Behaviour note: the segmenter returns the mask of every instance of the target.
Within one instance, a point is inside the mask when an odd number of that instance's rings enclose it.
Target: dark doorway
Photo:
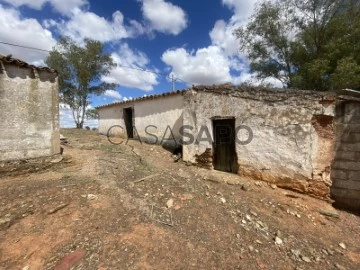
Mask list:
[[[127,135],[128,138],[130,139],[134,138],[133,126],[133,108],[131,107],[129,108],[124,108],[123,113],[124,119]]]
[[[213,161],[214,169],[222,171],[229,172],[237,173],[238,168],[236,151],[235,138],[235,118],[230,118],[226,119],[213,119],[213,135],[214,139],[213,146]]]

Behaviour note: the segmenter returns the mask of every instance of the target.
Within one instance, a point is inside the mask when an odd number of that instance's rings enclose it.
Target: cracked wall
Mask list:
[[[312,165],[313,169],[312,176],[313,181],[309,182],[309,192],[317,196],[322,197],[329,197],[330,189],[332,182],[330,177],[331,165],[334,155],[335,138],[334,129],[334,117],[329,115],[314,115],[311,121],[313,127],[315,131],[313,134],[312,138]]]
[[[215,86],[211,87],[200,87],[186,93],[184,97],[184,125],[189,125],[195,127],[191,134],[196,138],[201,126],[205,125],[212,132],[212,117],[236,117],[236,126],[245,125],[252,129],[253,135],[252,141],[247,145],[236,144],[236,150],[238,158],[239,174],[277,184],[278,186],[291,189],[310,194],[317,197],[328,199],[330,194],[330,168],[333,157],[333,136],[332,121],[335,110],[334,97],[330,94],[308,91],[282,90],[274,91],[263,89],[248,90],[225,86]],[[183,160],[197,164],[197,157],[202,155],[208,149],[212,149],[212,143],[202,142],[198,145],[192,144],[183,146]],[[248,135],[243,129],[239,137]]]

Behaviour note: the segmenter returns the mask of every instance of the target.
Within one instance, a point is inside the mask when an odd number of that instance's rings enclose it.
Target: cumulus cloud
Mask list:
[[[49,30],[56,30],[61,35],[70,37],[79,43],[83,41],[84,38],[88,38],[97,40],[104,42],[116,41],[125,38],[135,37],[146,32],[145,31],[143,25],[135,20],[130,20],[125,23],[123,14],[118,10],[113,13],[111,19],[109,20],[92,12],[88,11],[89,4],[89,0],[0,0],[15,7],[19,7],[24,5],[31,8],[40,10],[47,4],[51,5],[56,12],[66,15],[66,18],[56,20],[52,19],[47,19],[43,21],[43,26]]]
[[[233,14],[232,20],[247,20],[248,18],[253,12],[255,5],[258,1],[259,0],[222,0],[223,5],[224,5],[233,10],[234,12],[234,16]]]
[[[50,4],[53,7],[54,11],[58,12],[64,15],[69,15],[73,10],[77,8],[81,8],[88,5],[90,3],[86,0],[0,0],[0,1],[5,2],[13,6],[17,7],[25,5],[31,8],[39,10],[43,8],[43,7],[46,3]]]
[[[230,73],[230,62],[219,47],[215,46],[209,46],[209,47],[200,49],[195,52],[190,52],[184,49],[185,48],[170,49],[164,52],[162,59],[166,64],[172,67],[172,72],[178,77],[191,84],[214,84],[228,82],[232,80]]]
[[[220,48],[224,50],[225,53],[229,56],[237,55],[239,53],[238,50],[239,45],[238,41],[233,33],[240,25],[240,24],[236,22],[232,23],[227,23],[223,20],[218,20],[209,34],[213,45],[219,46]]]
[[[209,33],[211,44],[207,47],[202,48],[192,51],[188,51],[183,48],[170,49],[164,52],[161,59],[170,67],[175,75],[190,84],[215,84],[229,82],[236,84],[254,79],[249,73],[247,62],[245,57],[239,54],[238,48],[239,46],[238,41],[233,33],[239,27],[246,22],[246,18],[251,14],[255,0],[222,0],[223,5],[231,9],[234,13],[229,21],[221,20],[216,21],[213,28]]]
[[[142,12],[145,19],[149,24],[151,29],[162,33],[169,34],[177,35],[181,32],[187,27],[188,23],[187,16],[184,10],[178,6],[163,0],[142,0]]]
[[[114,90],[107,90],[104,92],[104,96],[112,98],[116,100],[117,100],[117,101],[122,99],[122,96],[118,91]]]
[[[254,74],[250,74],[248,63],[240,57],[227,55],[223,49],[219,46],[211,45],[210,46],[193,51],[189,51],[183,48],[169,49],[162,54],[162,61],[171,67],[172,72],[174,76],[183,80],[189,84],[217,84],[230,82],[236,85],[246,82],[255,85],[268,84],[274,87],[282,87],[282,84],[278,80],[271,78],[264,80],[259,80]]]
[[[245,25],[248,21],[254,10],[257,0],[222,0],[223,5],[231,9],[234,13],[228,22],[221,20],[217,20],[213,28],[210,32],[210,37],[213,45],[219,46],[223,49],[226,54],[230,56],[239,55],[238,49],[239,45],[238,41],[235,35],[234,36],[234,31],[241,26]]]
[[[278,87],[282,87],[276,79],[268,79],[264,81],[259,80],[252,74],[250,74],[248,62],[246,56],[241,54],[238,50],[239,42],[233,34],[236,29],[248,22],[249,17],[253,12],[256,0],[222,0],[223,5],[231,9],[234,13],[229,21],[221,20],[216,21],[213,28],[209,33],[211,44],[207,47],[197,49],[193,51],[189,51],[183,48],[169,49],[162,54],[162,61],[171,67],[173,73],[178,77],[190,84],[215,84],[229,82],[236,84],[247,82],[257,85],[267,83]]]
[[[53,6],[55,10],[65,15],[67,15],[71,13],[72,11],[89,5],[89,2],[86,0],[50,0],[49,3]],[[10,0],[12,1],[14,0]]]
[[[80,43],[84,38],[88,38],[105,42],[115,41],[120,39],[134,37],[144,32],[141,24],[136,21],[131,20],[128,25],[125,25],[123,14],[119,11],[115,11],[112,16],[112,20],[108,20],[92,12],[80,10],[81,9],[74,9],[69,20],[53,21],[55,20],[45,20],[43,25],[49,28],[55,28],[59,31],[61,35],[68,36]]]
[[[103,81],[109,83],[114,83],[123,86],[131,88],[136,88],[141,89],[145,91],[149,91],[153,90],[153,86],[158,84],[157,75],[153,73],[141,71],[144,69],[148,69],[147,66],[149,64],[149,60],[147,56],[143,52],[132,50],[126,43],[121,45],[118,51],[112,54],[112,58],[117,65],[117,67],[112,70],[109,75],[101,77]]]
[[[56,44],[56,40],[53,38],[52,33],[43,27],[36,19],[30,18],[24,18],[18,11],[13,8],[5,8],[0,3],[0,31],[1,41],[9,43],[38,48],[45,50],[50,50]],[[5,55],[11,54],[15,57],[36,65],[44,65],[44,60],[48,54],[47,52],[32,50],[1,44],[0,45],[0,52]]]
[[[223,5],[234,11],[234,14],[229,21],[221,20],[216,21],[214,27],[209,33],[211,44],[207,47],[197,49],[193,51],[189,51],[182,48],[170,49],[164,52],[161,59],[170,67],[175,75],[190,84],[215,84],[229,82],[237,84],[247,81],[255,81],[249,72],[247,61],[245,57],[239,54],[238,48],[239,46],[238,41],[234,35],[234,31],[244,23],[244,18],[250,15],[255,1],[249,0],[244,1],[228,0],[222,0]]]

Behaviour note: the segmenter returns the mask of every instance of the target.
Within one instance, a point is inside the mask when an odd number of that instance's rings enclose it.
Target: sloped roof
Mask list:
[[[27,63],[19,59],[6,56],[0,54],[0,61],[7,64],[14,65],[24,68],[35,69],[41,71],[46,71],[52,73],[57,73],[57,71],[48,67],[38,67]]]
[[[295,89],[275,88],[271,88],[248,86],[242,85],[238,86],[227,83],[226,84],[210,85],[193,85],[191,89],[178,90],[173,92],[169,92],[143,97],[135,98],[135,99],[107,104],[96,107],[97,109],[108,107],[147,100],[179,94],[184,94],[190,90],[194,91],[205,92],[221,95],[227,95],[241,98],[276,102],[289,99],[292,99],[326,101],[333,102],[338,99],[348,99],[360,101],[360,92],[347,89],[339,91],[326,91],[304,90]]]
[[[102,105],[95,107],[98,109],[102,108],[115,106],[130,103],[137,102],[145,100],[157,99],[158,98],[176,95],[181,94],[183,94],[189,90],[187,89],[183,90],[180,90],[162,93],[163,94],[158,94],[147,96],[137,98],[128,100],[126,101],[115,102],[113,103]]]

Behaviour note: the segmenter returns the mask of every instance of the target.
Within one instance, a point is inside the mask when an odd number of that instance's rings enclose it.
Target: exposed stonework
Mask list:
[[[314,133],[313,150],[313,177],[312,177],[314,181],[309,183],[309,193],[319,197],[328,197],[330,193],[330,189],[332,182],[330,177],[331,163],[333,159],[335,142],[334,137],[335,137],[334,132],[333,124],[334,120],[334,116],[324,115],[314,115],[311,122],[316,132],[316,136]]]
[[[213,122],[222,119],[235,119],[235,127],[248,126],[253,136],[249,143],[237,143],[235,151],[225,157],[233,156],[231,165],[237,165],[238,174],[277,184],[277,186],[302,192],[318,198],[335,201],[345,207],[359,210],[360,200],[360,162],[360,98],[345,96],[340,93],[308,91],[298,90],[239,87],[227,84],[214,86],[196,86],[188,90],[100,107],[100,132],[105,133],[113,125],[124,125],[123,116],[123,108],[134,107],[134,123],[140,137],[150,136],[144,129],[149,125],[157,125],[157,130],[149,130],[161,139],[169,125],[177,140],[189,138],[179,131],[179,127],[190,126],[191,130],[186,130],[187,135],[191,135],[194,140],[192,143],[183,145],[183,161],[213,170],[218,151],[214,151],[213,134]],[[249,138],[249,129],[240,128],[237,133],[237,138],[243,142]],[[210,135],[211,141],[198,141],[199,135]],[[354,91],[345,90],[346,95]],[[208,130],[203,134],[204,128]]]
[[[30,159],[51,156],[60,153],[59,113],[58,104],[58,88],[57,73],[47,68],[38,68],[25,64],[21,61],[1,58],[0,81],[0,162],[11,160]]]
[[[331,173],[332,181],[331,195],[335,200],[336,205],[359,212],[360,212],[360,99],[351,101],[351,100],[338,101],[337,114],[335,123],[336,137],[335,155]]]
[[[260,88],[243,88],[226,85],[212,87],[206,86],[195,87],[185,94],[184,125],[194,126],[193,134],[194,138],[202,125],[206,126],[212,135],[212,119],[219,117],[236,117],[236,126],[245,125],[253,131],[253,140],[247,145],[237,144],[236,150],[240,174],[276,184],[281,187],[287,188],[310,194],[314,196],[329,199],[331,182],[330,177],[330,168],[333,157],[333,120],[335,109],[335,94],[310,91],[300,91],[279,89],[271,90]],[[184,160],[189,162],[198,163],[197,157],[212,148],[212,143],[202,142],[198,145],[184,145]],[[246,136],[246,131],[240,130],[238,137]]]

